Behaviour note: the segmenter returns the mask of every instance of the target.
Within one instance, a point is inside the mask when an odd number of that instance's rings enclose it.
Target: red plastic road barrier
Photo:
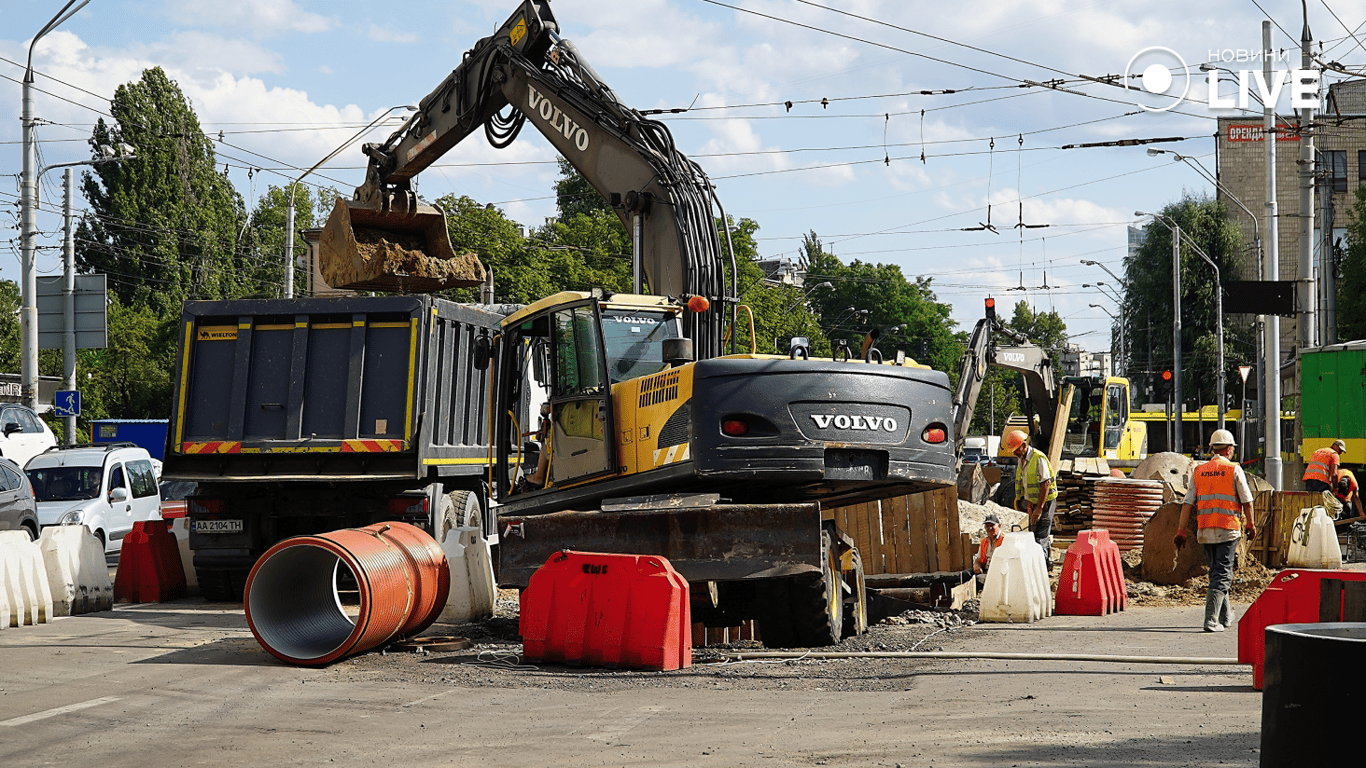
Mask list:
[[[521,597],[520,631],[523,639],[523,657],[528,661],[663,670],[686,668],[691,665],[691,623],[688,585],[664,557],[563,551],[554,554],[534,573]]]
[[[450,591],[450,576],[445,555],[436,541],[419,528],[398,521],[310,536],[295,537],[276,544],[259,559],[248,578],[244,597],[246,620],[260,645],[282,661],[296,665],[322,666],[349,655],[369,650],[394,639],[419,633],[439,617]],[[350,587],[344,571],[350,572],[360,603],[348,613],[339,594],[339,586]]]
[[[1258,690],[1262,689],[1265,654],[1265,628],[1272,625],[1318,623],[1320,615],[1320,584],[1323,579],[1354,581],[1366,580],[1366,571],[1288,569],[1281,572],[1245,612],[1238,622],[1238,662],[1253,665],[1253,687]]]
[[[1103,615],[1125,609],[1126,599],[1118,547],[1110,540],[1108,532],[1103,529],[1079,531],[1076,541],[1070,546],[1066,553],[1055,599],[1055,613],[1063,615]]]
[[[123,538],[114,586],[114,600],[134,602],[164,602],[185,596],[187,589],[185,575],[176,538],[170,531],[170,521],[160,520],[134,522],[132,531]]]

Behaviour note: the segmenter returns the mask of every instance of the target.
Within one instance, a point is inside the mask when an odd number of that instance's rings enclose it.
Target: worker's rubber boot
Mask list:
[[[1224,628],[1228,628],[1232,627],[1235,621],[1234,614],[1228,593],[1220,592],[1221,598],[1219,613],[1219,622]]]
[[[1224,626],[1218,621],[1224,593],[1210,589],[1207,593],[1203,627],[1205,632],[1220,632],[1224,630]]]

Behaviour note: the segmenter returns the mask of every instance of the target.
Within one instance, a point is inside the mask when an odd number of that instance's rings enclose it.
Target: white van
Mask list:
[[[985,438],[977,437],[970,437],[965,439],[963,450],[963,463],[977,463],[984,462],[987,458],[987,442]]]
[[[115,443],[62,449],[50,449],[32,458],[25,467],[36,497],[39,522],[42,527],[57,525],[86,525],[104,545],[106,551],[120,551],[123,537],[131,532],[134,522],[160,518],[160,497],[152,459],[146,450],[131,443]]]

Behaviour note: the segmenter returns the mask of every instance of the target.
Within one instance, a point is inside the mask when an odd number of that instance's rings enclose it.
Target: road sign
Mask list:
[[[80,392],[76,390],[60,390],[54,394],[54,414],[59,417],[81,416],[81,401]]]
[[[75,313],[74,322],[78,349],[107,348],[107,299],[106,274],[75,275]],[[39,349],[63,349],[65,324],[64,309],[64,277],[60,275],[49,277],[38,277],[37,282],[37,297],[39,341]]]

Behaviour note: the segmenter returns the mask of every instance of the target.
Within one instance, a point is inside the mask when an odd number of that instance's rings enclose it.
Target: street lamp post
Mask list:
[[[34,78],[32,63],[33,50],[39,40],[84,7],[91,0],[83,0],[72,9],[77,0],[70,0],[34,37],[30,43],[26,68],[22,84],[21,127],[22,135],[21,212],[21,283],[22,305],[20,316],[21,376],[23,401],[28,407],[36,409],[38,393],[38,316],[36,302],[37,277],[36,272],[36,238],[37,176],[34,172],[36,152],[32,106],[32,89]]]
[[[1118,305],[1122,305],[1123,301],[1119,294],[1108,286],[1104,281],[1098,281],[1094,283],[1082,283],[1083,288],[1097,287],[1107,298],[1111,298]]]
[[[1169,218],[1160,214],[1143,214],[1137,211],[1135,215],[1151,215],[1156,219],[1162,220],[1174,234],[1174,269],[1179,269],[1179,239],[1184,236],[1188,245],[1211,266],[1215,273],[1216,305],[1216,326],[1217,362],[1216,393],[1219,429],[1224,429],[1226,412],[1225,401],[1225,367],[1221,277],[1218,266],[1193,240],[1189,235],[1183,235],[1178,225]],[[1175,290],[1179,292],[1179,276],[1174,280]],[[1179,378],[1176,385],[1179,392]]]
[[[1101,305],[1095,304],[1088,304],[1092,308],[1098,308],[1110,316],[1115,323],[1119,326],[1120,332],[1120,350],[1119,348],[1120,359],[1127,361],[1126,346],[1126,334],[1124,325],[1119,318]]]
[[[411,105],[398,105],[388,109],[317,163],[291,182],[287,207],[285,241],[285,298],[293,298],[294,290],[294,254],[295,194],[298,185],[302,180],[345,149],[396,110],[405,109],[413,112],[418,108]]]

